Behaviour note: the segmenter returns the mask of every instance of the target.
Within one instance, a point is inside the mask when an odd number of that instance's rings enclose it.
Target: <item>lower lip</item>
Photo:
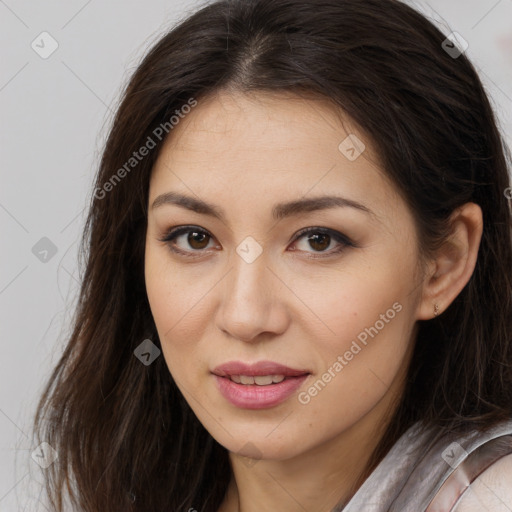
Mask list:
[[[299,388],[308,376],[308,373],[302,376],[285,378],[282,382],[263,386],[238,384],[226,377],[215,376],[221,394],[230,402],[237,407],[248,409],[262,409],[276,406],[284,401]]]

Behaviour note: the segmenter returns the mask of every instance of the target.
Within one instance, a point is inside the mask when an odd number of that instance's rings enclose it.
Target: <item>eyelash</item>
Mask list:
[[[291,243],[295,243],[307,234],[319,234],[328,235],[333,239],[340,244],[339,248],[328,252],[316,251],[321,256],[307,256],[307,258],[314,259],[326,258],[341,253],[347,247],[357,247],[346,235],[328,228],[315,227],[313,228],[304,228],[297,233]],[[191,251],[198,254],[191,254],[190,252],[179,249],[172,243],[176,238],[183,234],[189,233],[193,231],[200,234],[204,234],[212,238],[214,237],[207,231],[196,226],[183,226],[169,229],[159,241],[166,243],[172,252],[190,258],[197,258],[203,256],[204,250]]]

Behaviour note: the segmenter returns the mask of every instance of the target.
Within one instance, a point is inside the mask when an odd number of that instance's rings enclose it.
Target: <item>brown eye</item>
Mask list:
[[[210,238],[209,235],[203,232],[195,231],[189,231],[187,238],[187,242],[193,249],[200,250],[206,248],[207,245]],[[206,244],[204,243],[206,239]]]
[[[325,251],[329,247],[331,238],[328,234],[318,233],[320,234],[315,234],[308,236],[308,241],[311,247],[317,251]]]
[[[341,252],[347,248],[356,246],[348,237],[341,233],[327,228],[306,228],[300,231],[295,237],[293,245],[296,247],[292,250],[306,253],[308,258],[317,258],[333,256]]]
[[[205,249],[207,249],[212,237],[208,232],[193,226],[182,226],[182,227],[171,229],[160,241],[165,242],[173,252],[192,257],[201,256]]]

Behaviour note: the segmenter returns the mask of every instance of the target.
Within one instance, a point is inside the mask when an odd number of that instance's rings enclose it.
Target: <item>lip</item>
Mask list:
[[[212,372],[214,374],[223,377],[234,375],[259,376],[266,375],[283,375],[286,377],[297,377],[311,373],[307,370],[293,369],[281,364],[270,361],[260,361],[252,364],[248,364],[238,361],[231,361],[216,367]]]
[[[247,409],[263,409],[273,407],[283,402],[295,392],[311,373],[306,370],[293,369],[283,365],[269,361],[262,361],[252,364],[246,364],[241,362],[233,361],[217,366],[212,372],[219,390],[225,399],[237,407]],[[229,379],[231,375],[259,376],[264,375],[285,375],[285,381],[264,386],[239,384]]]

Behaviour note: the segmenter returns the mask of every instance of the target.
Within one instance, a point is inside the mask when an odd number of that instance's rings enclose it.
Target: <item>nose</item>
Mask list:
[[[249,343],[253,343],[262,339],[262,333],[270,337],[283,333],[287,328],[290,321],[285,302],[286,298],[286,288],[273,270],[269,268],[267,259],[262,255],[249,264],[235,254],[234,265],[224,280],[217,315],[217,327],[231,337]]]

